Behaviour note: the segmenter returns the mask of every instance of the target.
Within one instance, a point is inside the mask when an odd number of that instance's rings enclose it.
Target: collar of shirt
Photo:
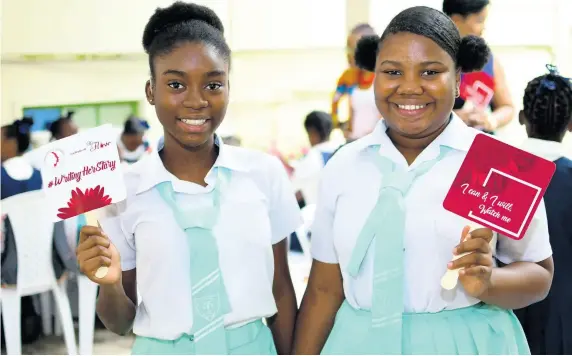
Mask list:
[[[423,151],[411,166],[408,167],[406,160],[393,144],[386,132],[388,128],[384,119],[380,120],[372,133],[366,136],[361,140],[356,141],[355,144],[360,144],[364,150],[369,147],[378,145],[380,155],[387,157],[396,163],[402,165],[408,169],[413,169],[423,162],[436,158],[440,152],[440,146],[446,146],[458,151],[467,152],[479,131],[467,126],[456,114],[452,113],[450,122],[442,133],[432,142]]]
[[[187,193],[196,193],[196,189],[189,190],[189,185],[197,186],[189,182],[183,182],[166,170],[159,155],[160,150],[157,150],[133,165],[129,171],[139,173],[140,180],[135,194],[140,194],[148,190],[165,181],[171,181],[173,184],[173,189],[178,192]],[[215,135],[215,143],[219,148],[219,154],[213,166],[206,176],[205,181],[208,185],[208,189],[212,189],[212,184],[216,181],[215,172],[215,168],[219,167],[226,168],[232,171],[248,171],[252,162],[245,162],[241,156],[235,154],[234,147],[225,145],[219,137]]]
[[[550,161],[555,161],[562,157],[566,157],[564,144],[560,142],[543,140],[533,138],[529,138],[523,142],[520,148],[528,152]],[[572,157],[567,157],[571,159]]]
[[[9,159],[2,163],[3,167],[5,168],[8,175],[12,178],[16,180],[25,180],[30,179],[34,171],[34,169],[30,163],[28,159],[21,156],[13,157],[13,158]]]

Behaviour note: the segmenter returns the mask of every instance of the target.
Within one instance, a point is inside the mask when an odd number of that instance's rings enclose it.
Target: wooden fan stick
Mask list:
[[[84,214],[86,218],[86,222],[88,226],[101,227],[98,220],[98,211],[101,209],[95,209]],[[99,267],[95,274],[95,277],[101,279],[105,277],[107,275],[108,271],[108,267],[106,266],[103,266]]]

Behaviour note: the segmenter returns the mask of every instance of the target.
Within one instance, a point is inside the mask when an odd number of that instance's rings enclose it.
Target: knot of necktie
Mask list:
[[[184,214],[175,214],[178,224],[185,230],[193,228],[199,228],[207,230],[211,230],[214,226],[218,218],[218,209],[211,207],[205,207],[198,209],[192,209],[184,211]]]
[[[385,189],[389,188],[398,190],[403,195],[405,195],[411,186],[414,180],[415,176],[413,173],[399,170],[396,170],[392,172],[383,176],[382,189],[380,192],[381,193],[385,187]]]

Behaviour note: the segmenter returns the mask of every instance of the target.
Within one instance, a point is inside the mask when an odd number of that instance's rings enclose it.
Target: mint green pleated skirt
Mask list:
[[[230,329],[226,329],[226,334],[227,347],[230,355],[277,355],[273,338],[270,329],[259,320],[237,328]],[[176,340],[161,340],[147,337],[137,336],[132,349],[132,355],[196,355],[195,348],[195,343],[192,336],[188,335],[184,335]]]
[[[531,355],[522,327],[512,311],[507,310],[481,303],[470,307],[435,313],[407,313],[403,315],[402,354],[411,355],[417,354],[466,355]],[[371,313],[367,311],[354,309],[345,300],[336,316],[335,324],[323,349],[321,354],[378,354],[384,352],[376,344],[376,335],[371,328]]]

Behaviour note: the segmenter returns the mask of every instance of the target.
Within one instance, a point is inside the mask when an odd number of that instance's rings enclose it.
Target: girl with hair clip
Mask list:
[[[525,331],[532,354],[547,355],[572,355],[572,191],[572,155],[565,148],[562,142],[567,132],[572,132],[572,82],[559,74],[555,66],[547,65],[549,73],[538,77],[529,82],[523,97],[523,109],[519,115],[520,123],[525,126],[529,138],[521,148],[556,163],[556,171],[544,196],[547,211],[550,240],[554,253],[555,274],[550,292],[545,300],[522,309],[515,311]]]
[[[112,206],[106,217],[100,217],[101,228],[83,227],[77,255],[81,270],[100,286],[97,308],[98,315],[108,329],[122,336],[132,329],[137,337],[132,350],[134,354],[290,354],[297,304],[288,268],[286,239],[301,223],[300,212],[287,177],[278,160],[261,152],[225,145],[215,133],[224,118],[229,101],[229,76],[231,51],[224,39],[222,22],[210,8],[191,3],[176,2],[169,7],[157,9],[146,25],[143,36],[143,46],[149,57],[151,77],[145,86],[148,102],[154,107],[164,132],[164,147],[131,166],[125,175],[127,200]],[[102,264],[110,268],[101,280],[94,275]]]
[[[544,299],[550,288],[553,269],[544,202],[540,204],[533,221],[522,240],[516,241],[484,228],[469,230],[468,221],[443,209],[443,201],[478,131],[465,125],[452,111],[461,73],[480,69],[488,59],[489,50],[483,39],[473,36],[461,38],[455,24],[440,11],[419,5],[402,11],[389,24],[382,35],[365,37],[357,44],[356,61],[361,67],[376,73],[374,85],[377,106],[383,117],[372,134],[341,148],[330,160],[324,170],[312,233],[313,264],[297,323],[294,352],[298,354],[497,354],[528,354],[529,350],[524,333],[511,309],[523,307]],[[458,270],[459,285],[450,291],[441,287],[442,276],[449,270]],[[503,263],[502,267],[496,265],[495,258]],[[453,255],[468,254],[453,260]]]
[[[135,163],[141,159],[146,155],[151,153],[151,148],[149,142],[144,138],[145,133],[149,128],[148,122],[142,119],[132,116],[131,116],[125,121],[123,130],[118,141],[118,147],[121,160],[127,164],[131,164]]]

